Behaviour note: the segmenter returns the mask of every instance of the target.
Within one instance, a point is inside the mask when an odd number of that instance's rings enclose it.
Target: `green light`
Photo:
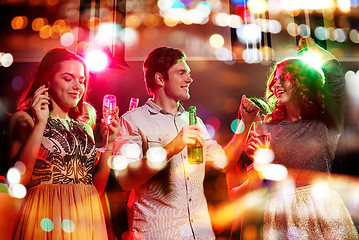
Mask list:
[[[68,219],[64,220],[63,219],[62,226],[63,230],[66,232],[70,233],[74,231],[75,227],[75,226],[74,222]]]
[[[322,76],[323,78],[323,84],[325,80],[325,78],[324,74],[321,68],[323,62],[320,57],[320,56],[315,53],[307,51],[308,52],[303,51],[302,55],[300,58],[307,63],[317,70]]]
[[[46,232],[49,232],[53,230],[54,226],[53,222],[49,218],[46,218],[42,219],[40,224],[42,229]]]
[[[244,123],[242,121],[238,122],[238,119],[236,119],[232,121],[231,125],[231,129],[233,133],[239,134],[243,132],[245,127]],[[237,125],[240,124],[239,126]]]

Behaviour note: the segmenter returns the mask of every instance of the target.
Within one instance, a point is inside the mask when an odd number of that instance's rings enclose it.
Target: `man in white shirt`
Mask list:
[[[203,188],[203,183],[205,172],[205,164],[208,163],[225,172],[232,168],[240,156],[252,121],[258,111],[255,105],[244,96],[240,107],[242,131],[235,133],[229,143],[223,149],[216,141],[211,139],[201,119],[197,118],[198,125],[189,125],[189,116],[180,103],[180,101],[189,99],[189,87],[193,80],[190,75],[190,69],[186,62],[186,56],[181,50],[165,47],[159,47],[150,52],[143,65],[146,86],[149,93],[152,97],[142,106],[126,113],[120,118],[121,136],[128,139],[130,143],[137,145],[141,151],[136,161],[130,161],[126,169],[117,172],[118,181],[124,190],[133,190],[132,199],[129,199],[129,224],[131,237],[135,239],[153,239],[157,240],[180,239],[215,239],[210,220]],[[189,164],[187,158],[187,147],[196,143],[200,143],[204,150],[204,160],[203,164],[193,165]],[[155,160],[156,168],[148,154],[150,149],[162,149],[164,159]]]

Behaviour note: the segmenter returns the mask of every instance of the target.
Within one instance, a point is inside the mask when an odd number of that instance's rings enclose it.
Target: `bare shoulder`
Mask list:
[[[33,119],[27,112],[23,111],[17,111],[11,116],[10,121],[10,128],[15,127],[23,128],[32,127],[34,126],[34,121]]]
[[[32,117],[26,112],[23,111],[19,111],[14,113],[11,117],[9,121],[8,130],[10,138],[11,138],[10,141],[17,141],[24,142],[32,131],[33,131],[34,125],[34,121]]]

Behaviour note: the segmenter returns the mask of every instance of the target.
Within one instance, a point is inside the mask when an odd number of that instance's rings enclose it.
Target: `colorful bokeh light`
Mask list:
[[[43,218],[40,223],[41,228],[46,232],[50,232],[54,229],[54,225],[51,219],[47,218]]]
[[[74,231],[75,229],[75,225],[73,221],[68,219],[66,219],[62,221],[62,228],[64,232],[70,233]]]
[[[89,52],[88,52],[85,57],[86,62],[91,71],[95,71],[96,72],[101,71],[107,67],[108,63],[108,58],[106,54],[102,51],[98,50],[93,50]]]

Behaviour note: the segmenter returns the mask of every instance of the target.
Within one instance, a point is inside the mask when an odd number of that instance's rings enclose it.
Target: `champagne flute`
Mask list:
[[[262,120],[259,121],[255,121],[254,124],[254,128],[253,126],[254,131],[258,134],[258,138],[260,139],[261,143],[261,148],[269,148],[269,136],[267,127],[265,123],[264,124]]]
[[[116,112],[116,96],[114,95],[108,94],[104,96],[103,101],[103,105],[102,109],[103,117],[107,126],[110,125],[111,121],[115,116],[114,116]],[[106,142],[104,148],[103,146],[103,150],[107,150],[108,140],[109,135],[109,131],[107,131],[106,138]]]
[[[261,171],[269,164],[274,160],[274,154],[272,150],[270,148],[270,141],[271,139],[267,124],[266,124],[261,121],[255,121],[254,124],[254,132],[256,132],[258,136],[257,137],[260,141],[260,145],[258,149],[256,149],[252,156],[253,158],[253,166],[257,171]]]
[[[137,98],[132,97],[130,101],[129,107],[129,111],[130,111],[138,107],[139,99]]]

